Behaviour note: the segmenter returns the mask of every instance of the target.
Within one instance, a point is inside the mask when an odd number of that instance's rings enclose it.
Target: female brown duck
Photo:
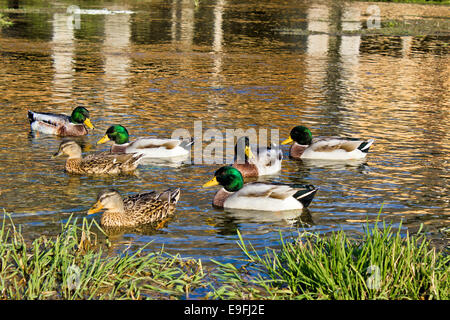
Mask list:
[[[92,154],[84,158],[82,156],[82,151],[80,146],[74,141],[66,141],[60,144],[58,152],[53,155],[53,158],[65,155],[69,156],[65,165],[65,169],[68,173],[94,175],[92,174],[111,174],[130,173],[136,169],[142,156],[137,154],[110,154],[106,153]]]
[[[143,224],[152,224],[159,223],[157,227],[175,212],[175,208],[180,196],[180,188],[175,189],[169,189],[161,193],[151,192],[136,194],[123,199],[116,190],[110,189],[102,192],[98,194],[97,201],[87,214],[92,214],[104,210],[104,212],[101,217],[101,225],[108,227],[131,227]]]

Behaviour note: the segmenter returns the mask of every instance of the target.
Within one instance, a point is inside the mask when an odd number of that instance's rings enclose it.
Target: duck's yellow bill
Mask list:
[[[246,146],[245,148],[245,152],[246,156],[250,159],[252,159],[254,156],[249,146]]]
[[[290,135],[289,138],[288,138],[281,143],[283,145],[288,144],[293,142],[293,140]]]
[[[214,186],[219,184],[215,176],[214,178],[209,181],[210,182],[205,183],[202,187],[204,188]]]
[[[90,129],[94,129],[94,127],[91,122],[89,118],[86,118],[84,122],[85,125]]]
[[[111,139],[107,136],[109,135],[106,135],[100,139],[97,143],[98,144],[102,144],[110,140]]]
[[[51,159],[53,159],[61,156],[63,154],[60,152],[56,152],[58,153],[54,153],[51,157]]]
[[[100,202],[96,202],[92,208],[88,210],[87,214],[89,215],[92,214],[99,212],[103,207],[103,206]]]

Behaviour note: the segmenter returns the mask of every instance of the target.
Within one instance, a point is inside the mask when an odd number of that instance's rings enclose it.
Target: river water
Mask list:
[[[160,231],[139,229],[111,235],[112,248],[117,251],[150,243],[148,249],[164,249],[183,256],[228,262],[243,257],[237,245],[237,230],[258,250],[279,245],[280,232],[286,236],[305,230],[324,234],[342,229],[352,234],[360,234],[368,220],[371,226],[378,216],[397,227],[402,221],[402,233],[415,232],[422,223],[426,233],[440,245],[448,245],[449,207],[449,106],[449,27],[450,7],[377,3],[374,11],[371,3],[334,1],[214,1],[110,1],[97,6],[95,1],[75,2],[83,11],[72,15],[69,2],[0,1],[0,11],[15,24],[0,31],[0,204],[31,239],[43,234],[56,235],[71,214],[81,218],[95,201],[98,192],[106,188],[115,188],[123,195],[172,187],[181,187],[181,197],[175,217]],[[77,105],[87,106],[96,129],[90,135],[77,139],[86,153],[108,149],[96,144],[110,125],[119,123],[127,127],[132,137],[145,136],[170,137],[175,130],[184,129],[194,135],[195,124],[201,124],[203,137],[210,128],[224,135],[227,129],[249,129],[278,133],[280,141],[286,138],[293,126],[301,124],[310,127],[314,135],[341,135],[376,139],[365,161],[336,163],[296,161],[288,158],[288,147],[282,146],[285,156],[281,174],[264,179],[268,181],[312,184],[321,188],[309,208],[295,217],[274,213],[229,212],[212,208],[211,204],[216,188],[202,189],[202,184],[209,180],[220,164],[194,163],[179,166],[143,165],[136,176],[92,177],[69,175],[64,172],[64,159],[50,159],[63,139],[57,137],[31,134],[26,110],[68,113]],[[372,12],[380,12],[380,30],[377,25]],[[201,146],[205,148],[209,143],[206,138]],[[97,214],[87,218],[100,220]]]

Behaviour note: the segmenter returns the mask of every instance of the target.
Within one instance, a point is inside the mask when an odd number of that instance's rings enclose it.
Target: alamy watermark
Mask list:
[[[192,147],[191,147],[193,158],[185,161],[197,164],[228,164],[235,161],[244,163],[245,159],[249,156],[246,152],[246,146],[241,138],[248,137],[248,144],[251,150],[261,153],[268,149],[279,148],[279,129],[256,128],[240,129],[242,128],[235,129],[227,128],[224,132],[216,128],[211,128],[204,130],[202,121],[194,121],[193,136],[188,129],[178,129],[174,131],[171,136],[172,139],[179,139],[185,141],[193,141]],[[202,143],[206,143],[205,147]]]
[[[69,28],[70,29],[74,28],[75,29],[80,29],[81,25],[81,20],[80,16],[81,10],[77,5],[72,5],[67,8],[66,12],[68,15],[67,21],[67,25]]]
[[[67,288],[71,291],[75,291],[79,289],[81,284],[80,278],[81,272],[79,268],[75,265],[72,265],[67,268],[66,273],[67,274],[66,283]]]
[[[367,18],[366,24],[368,29],[377,29],[381,28],[381,20],[380,13],[381,11],[378,5],[371,5],[367,7],[366,12],[367,13],[371,15]]]
[[[381,277],[380,268],[375,265],[371,265],[367,268],[366,272],[371,275],[366,280],[366,284],[368,288],[369,289],[376,290],[380,288],[381,281]]]

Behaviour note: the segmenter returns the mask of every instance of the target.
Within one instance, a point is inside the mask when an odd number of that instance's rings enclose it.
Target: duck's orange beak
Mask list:
[[[250,159],[252,159],[254,156],[249,146],[246,146],[245,148],[245,152],[246,156]]]
[[[205,183],[202,187],[204,188],[214,186],[219,184],[215,176],[214,178],[209,181],[210,182]]]
[[[289,138],[288,138],[281,143],[283,145],[288,144],[293,142],[293,140],[290,135]]]
[[[94,127],[91,122],[89,118],[86,118],[84,122],[85,125],[90,129],[94,129]]]
[[[91,209],[89,209],[87,213],[88,215],[96,213],[100,211],[103,207],[103,206],[98,200]]]
[[[59,151],[55,153],[51,156],[51,160],[52,159],[62,156],[63,154],[63,153]]]
[[[98,144],[102,144],[107,142],[110,141],[110,137],[109,139],[108,135],[106,135],[100,139],[97,143]]]

